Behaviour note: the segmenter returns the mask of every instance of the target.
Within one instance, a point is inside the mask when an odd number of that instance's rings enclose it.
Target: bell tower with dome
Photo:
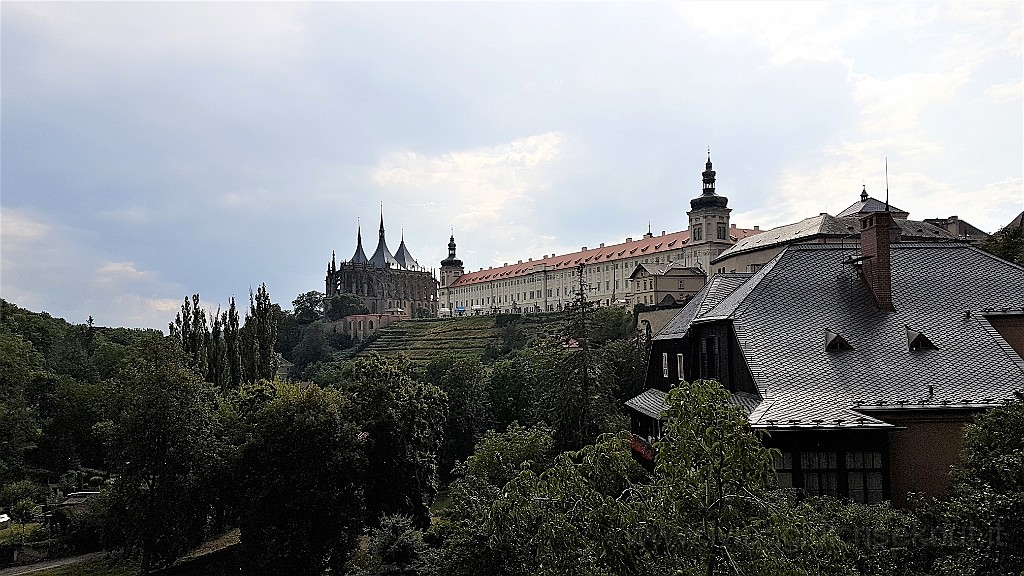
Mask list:
[[[731,246],[733,242],[730,238],[730,215],[731,209],[727,207],[728,201],[727,197],[719,195],[715,192],[716,172],[713,168],[709,150],[705,169],[702,175],[703,181],[702,194],[690,201],[691,210],[687,212],[689,227],[689,241],[694,257],[694,264],[704,270],[709,277],[718,271],[710,269],[710,261]]]

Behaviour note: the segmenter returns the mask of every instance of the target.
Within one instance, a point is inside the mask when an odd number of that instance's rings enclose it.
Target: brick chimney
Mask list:
[[[900,229],[889,212],[873,212],[861,219],[860,243],[863,262],[861,272],[876,301],[879,311],[894,311],[892,296],[892,274],[890,249],[891,243],[900,241]]]

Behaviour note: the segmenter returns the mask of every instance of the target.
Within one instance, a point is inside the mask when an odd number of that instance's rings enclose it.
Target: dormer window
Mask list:
[[[907,326],[906,329],[908,345],[909,350],[913,351],[924,350],[934,350],[939,348],[934,344],[921,332],[914,330]]]
[[[825,331],[825,350],[830,351],[849,350],[853,349],[847,340],[841,335],[826,328]]]

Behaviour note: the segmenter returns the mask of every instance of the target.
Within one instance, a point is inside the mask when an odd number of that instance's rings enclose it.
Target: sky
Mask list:
[[[699,195],[708,148],[718,176],[717,192],[728,197],[732,224],[766,229],[825,212],[835,214],[857,200],[863,185],[876,198],[885,198],[887,161],[889,200],[915,219],[957,216],[991,233],[1023,210],[1022,2],[1000,2],[437,3],[6,2],[0,10],[0,297],[20,306],[83,324],[91,315],[97,325],[166,328],[187,295],[198,293],[211,312],[234,296],[246,308],[249,291],[265,282],[272,300],[288,310],[298,294],[323,289],[327,262],[351,258],[360,224],[367,255],[376,247],[381,209],[392,252],[403,238],[422,266],[438,268],[452,231],[468,271],[653,233],[685,230],[690,199]]]

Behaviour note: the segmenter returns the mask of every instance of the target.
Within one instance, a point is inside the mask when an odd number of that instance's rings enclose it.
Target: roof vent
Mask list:
[[[933,350],[938,349],[923,333],[914,330],[907,326],[906,325],[906,330],[909,350],[913,351],[922,350]]]
[[[632,242],[633,238],[631,237],[627,237],[625,240],[626,243]]]
[[[849,350],[853,349],[846,339],[839,334],[832,331],[826,328],[825,331],[825,350],[828,351]]]

